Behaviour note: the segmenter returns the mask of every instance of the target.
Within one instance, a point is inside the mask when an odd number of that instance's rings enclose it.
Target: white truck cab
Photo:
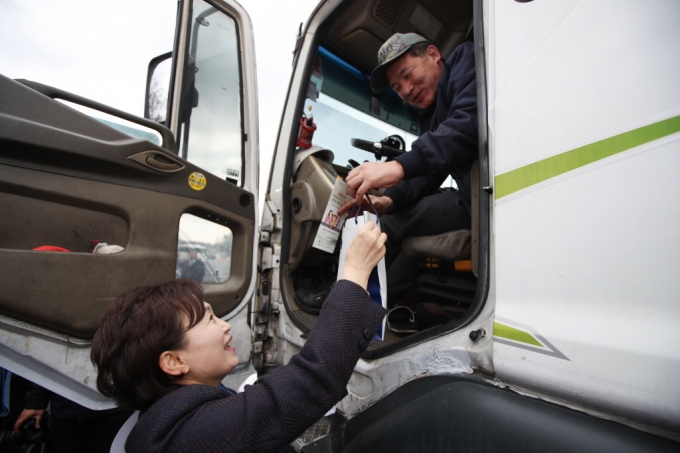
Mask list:
[[[146,120],[37,82],[0,77],[0,204],[3,213],[0,240],[0,366],[95,410],[113,406],[95,388],[96,372],[89,359],[91,338],[112,299],[138,285],[162,283],[181,275],[192,250],[204,265],[203,287],[215,312],[230,322],[240,365],[224,382],[235,389],[247,376],[282,366],[300,349],[317,318],[297,305],[295,292],[334,277],[339,255],[311,247],[335,181],[363,160],[387,159],[377,148],[367,151],[351,146],[352,138],[376,142],[397,135],[405,151],[418,136],[418,112],[390,90],[375,96],[368,85],[379,46],[395,32],[417,32],[431,40],[446,58],[471,33],[475,45],[479,128],[479,160],[473,168],[472,225],[468,255],[454,264],[433,251],[416,254],[420,271],[408,298],[448,313],[415,333],[388,333],[366,349],[334,414],[323,418],[289,448],[303,452],[332,451],[677,451],[680,438],[680,336],[675,324],[680,317],[680,241],[677,231],[680,158],[680,4],[674,1],[352,0],[322,0],[298,35],[291,78],[262,207],[258,206],[258,122],[254,43],[249,15],[235,0],[180,0],[174,50],[150,62]],[[57,101],[79,104],[124,119],[153,132],[156,141],[95,120]],[[317,125],[312,144],[330,153],[312,154],[296,163],[300,118],[310,105]],[[123,247],[117,254],[90,253],[93,239]],[[41,245],[60,246],[69,253],[35,251]],[[440,190],[456,190],[447,181]]]

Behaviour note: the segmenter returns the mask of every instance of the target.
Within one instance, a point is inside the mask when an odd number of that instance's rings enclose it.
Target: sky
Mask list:
[[[146,77],[149,60],[172,49],[175,23],[176,0],[120,0],[114,1],[70,0],[65,1],[43,0],[0,0],[0,74],[12,78],[24,78],[59,88],[143,117]],[[249,13],[254,28],[257,64],[260,140],[260,189],[261,195],[267,181],[272,154],[292,67],[292,53],[300,23],[306,22],[319,0],[241,0],[240,3]]]

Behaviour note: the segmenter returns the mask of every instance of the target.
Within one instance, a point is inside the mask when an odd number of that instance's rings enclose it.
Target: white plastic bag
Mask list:
[[[354,209],[347,214],[342,233],[342,242],[340,252],[338,270],[338,279],[341,278],[344,268],[346,251],[352,241],[356,236],[359,230],[368,222],[373,222],[380,228],[380,220],[377,213],[364,212],[363,214],[352,214]],[[387,284],[385,262],[384,256],[379,262],[370,275],[367,289],[372,300],[384,308],[387,308]],[[373,340],[384,340],[386,318],[385,316],[381,326],[373,337]]]
[[[108,245],[107,243],[101,242],[94,247],[93,254],[111,254],[118,253],[124,250],[124,248],[120,246],[116,245]]]

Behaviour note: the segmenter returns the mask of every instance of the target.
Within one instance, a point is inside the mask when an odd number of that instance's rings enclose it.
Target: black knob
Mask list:
[[[360,351],[363,352],[367,349],[369,342],[368,340],[364,339],[362,339],[359,343],[359,345],[358,346]]]
[[[292,209],[293,213],[296,213],[300,211],[302,207],[302,202],[300,198],[299,197],[295,197],[292,201]]]
[[[482,329],[478,329],[480,330],[471,331],[469,335],[469,338],[474,342],[478,341],[480,339],[485,337],[485,331]]]

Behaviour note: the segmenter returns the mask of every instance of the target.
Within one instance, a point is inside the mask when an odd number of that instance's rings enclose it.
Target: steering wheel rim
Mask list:
[[[365,151],[375,154],[376,158],[386,157],[388,161],[393,159],[404,153],[405,151],[395,148],[387,146],[379,142],[373,142],[366,140],[355,138],[351,138],[351,144],[352,146]]]

